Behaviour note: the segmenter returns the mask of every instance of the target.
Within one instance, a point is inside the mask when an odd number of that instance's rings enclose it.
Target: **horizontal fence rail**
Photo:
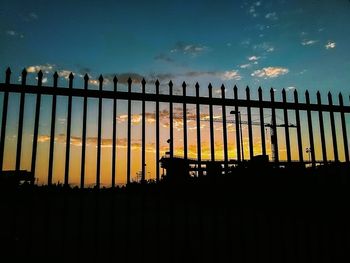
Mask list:
[[[144,79],[137,85],[141,85],[141,92],[132,92],[133,81],[130,77],[127,82],[127,91],[117,91],[118,81],[117,75],[112,79],[113,91],[103,90],[104,79],[102,75],[98,78],[98,90],[89,90],[89,75],[84,75],[84,89],[73,88],[74,75],[71,73],[68,78],[68,87],[58,87],[58,80],[59,76],[56,71],[53,77],[53,87],[43,86],[43,74],[40,70],[37,76],[37,85],[30,85],[26,84],[27,76],[27,71],[23,70],[20,84],[11,84],[11,70],[7,69],[5,83],[0,83],[0,92],[3,92],[2,116],[0,140],[0,171],[3,171],[4,151],[9,103],[9,94],[16,93],[21,94],[20,100],[18,126],[16,154],[16,170],[20,169],[22,146],[24,105],[25,101],[25,94],[32,94],[36,95],[31,167],[31,172],[35,174],[37,153],[38,135],[42,95],[48,95],[52,96],[48,176],[48,184],[52,184],[52,180],[56,113],[57,107],[57,96],[64,96],[68,98],[68,107],[66,134],[66,146],[64,176],[64,185],[69,184],[71,126],[73,97],[82,97],[83,101],[81,164],[80,187],[85,187],[85,171],[87,131],[87,98],[98,98],[96,181],[96,187],[99,188],[101,183],[101,152],[103,99],[113,99],[112,148],[112,171],[111,186],[115,187],[115,176],[117,168],[116,140],[116,110],[117,100],[127,100],[127,153],[126,182],[131,183],[131,101],[142,101],[142,115],[141,180],[144,181],[146,177],[146,167],[145,147],[146,133],[145,120],[145,102],[155,102],[156,110],[155,114],[156,132],[155,142],[157,163],[156,170],[156,180],[160,180],[160,171],[158,162],[160,155],[160,127],[159,103],[168,103],[170,124],[169,153],[172,158],[174,151],[174,131],[174,103],[182,104],[183,114],[183,148],[184,158],[188,159],[187,121],[191,119],[187,116],[187,105],[192,104],[196,106],[196,123],[197,157],[196,161],[199,167],[204,161],[201,152],[201,112],[200,105],[209,106],[210,142],[211,161],[215,161],[214,123],[213,106],[222,106],[222,119],[219,120],[223,127],[224,168],[227,172],[229,162],[228,153],[226,108],[232,106],[235,122],[237,162],[244,161],[244,144],[240,125],[246,124],[248,129],[249,156],[254,156],[254,140],[252,130],[252,125],[260,125],[261,147],[262,154],[266,155],[265,127],[271,127],[271,140],[273,144],[272,158],[277,164],[279,160],[279,155],[277,127],[284,127],[287,162],[291,162],[291,151],[293,147],[298,149],[299,162],[304,163],[300,111],[306,112],[309,145],[310,163],[315,166],[317,162],[315,154],[315,143],[312,113],[317,112],[322,152],[322,162],[327,163],[327,147],[325,138],[324,115],[328,114],[330,118],[331,133],[334,162],[339,162],[338,140],[343,145],[345,162],[349,162],[349,157],[346,114],[350,113],[350,106],[345,106],[342,93],[338,95],[339,105],[333,104],[332,94],[328,92],[328,104],[321,103],[321,94],[317,92],[317,103],[311,103],[309,92],[305,91],[305,103],[298,102],[298,91],[294,89],[294,102],[288,102],[286,98],[286,90],[282,89],[282,101],[275,101],[275,90],[271,88],[269,100],[263,99],[262,90],[259,86],[257,100],[251,99],[250,87],[246,87],[246,98],[238,98],[238,87],[233,87],[234,98],[225,97],[225,86],[221,85],[221,98],[214,98],[212,94],[212,84],[208,85],[209,97],[199,97],[199,83],[195,84],[195,96],[188,96],[186,92],[190,87],[183,81],[182,86],[182,95],[173,95],[173,82],[169,82],[169,94],[159,94],[159,88],[160,84],[158,80],[154,83],[156,89],[155,93],[146,93],[145,89],[146,83]],[[290,145],[290,128],[296,128],[297,136],[297,146]],[[276,110],[283,110],[284,124],[280,125],[276,122]],[[272,120],[269,126],[264,123],[264,110],[271,111]],[[256,122],[252,120],[252,107],[259,110],[260,121]],[[288,111],[294,111],[296,125],[290,125],[288,117]],[[240,108],[247,110],[247,121],[241,120]],[[340,124],[335,118],[334,113],[340,114]],[[343,138],[336,138],[341,134]]]

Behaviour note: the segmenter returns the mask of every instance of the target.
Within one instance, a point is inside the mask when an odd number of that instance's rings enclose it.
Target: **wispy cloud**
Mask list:
[[[207,50],[208,50],[208,47],[205,46],[200,44],[191,44],[183,42],[179,42],[175,44],[175,45],[170,51],[171,53],[175,53],[177,52],[194,56],[198,55],[202,53]]]
[[[265,18],[269,20],[274,21],[278,20],[278,16],[277,16],[276,12],[269,12],[271,13],[267,13],[265,16]]]
[[[325,46],[325,47],[327,50],[330,49],[334,49],[336,47],[336,43],[332,41],[328,41],[328,42]]]
[[[266,67],[259,70],[256,70],[250,75],[254,77],[265,78],[275,78],[282,75],[286,74],[290,71],[286,68],[278,67]]]
[[[292,91],[296,90],[296,87],[294,86],[290,86],[284,89],[287,91]]]
[[[240,68],[245,69],[251,67],[251,64],[244,64],[240,65]]]
[[[174,61],[174,59],[162,53],[154,57],[155,60],[168,62],[169,63],[173,63]]]
[[[257,51],[266,52],[273,52],[275,49],[273,45],[267,42],[263,42],[263,43],[253,45],[253,49]]]
[[[24,38],[24,35],[21,33],[17,32],[13,30],[7,30],[6,33],[8,36],[15,37]]]
[[[304,40],[300,43],[304,46],[308,46],[313,45],[319,41],[317,40]]]
[[[258,56],[252,56],[248,57],[248,60],[251,61],[256,61],[260,59],[260,57]]]
[[[41,65],[33,65],[26,68],[26,69],[28,73],[37,73],[41,70],[44,73],[49,74],[47,73],[52,73],[55,67],[55,65],[51,64],[45,64]]]

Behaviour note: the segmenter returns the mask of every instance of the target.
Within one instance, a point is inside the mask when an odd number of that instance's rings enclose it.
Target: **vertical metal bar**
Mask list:
[[[264,109],[262,105],[263,98],[262,95],[262,89],[263,88],[259,87],[258,92],[259,101],[259,105],[260,123],[260,130],[261,136],[262,154],[265,155],[266,155],[266,149],[265,132],[264,114]]]
[[[275,102],[274,93],[275,92],[273,88],[270,89],[271,106],[272,120],[273,138],[270,139],[273,141],[274,160],[277,164],[279,162],[278,143],[277,125],[276,120],[276,115],[274,103]]]
[[[184,82],[182,83],[183,93],[184,100],[183,103],[183,135],[184,159],[186,160],[188,157],[187,140],[187,109],[185,100],[186,98],[186,83]]]
[[[40,115],[41,97],[41,93],[39,93],[37,94],[36,103],[35,116],[34,127],[33,142],[32,151],[31,170],[32,173],[35,178],[36,161],[38,136],[39,121]],[[38,88],[41,88],[43,75],[42,71],[39,71],[38,74],[38,85],[37,83]],[[34,182],[35,181],[31,182],[34,183]]]
[[[283,106],[284,117],[285,131],[286,148],[287,152],[287,161],[290,162],[291,162],[291,153],[290,140],[289,125],[289,121],[287,107],[286,105],[287,101],[286,97],[286,93],[285,89],[282,90]]]
[[[173,137],[173,104],[172,99],[169,104],[169,111],[170,127],[170,140],[169,144],[170,148],[170,158],[174,157],[173,156]],[[169,91],[170,99],[172,98],[173,92],[173,84],[171,80],[169,83]]]
[[[315,158],[314,141],[313,132],[312,119],[310,107],[310,98],[309,93],[307,90],[305,93],[306,102],[307,106],[307,110],[308,128],[309,134],[310,148],[309,146],[310,150],[312,166],[315,167]]]
[[[343,97],[341,93],[339,93],[339,104],[341,108],[341,119],[342,127],[343,141],[344,147],[345,161],[348,162],[349,162],[349,151],[348,146],[347,131],[345,117],[344,109],[343,108],[344,106],[343,101]]]
[[[215,161],[215,151],[214,134],[214,130],[213,113],[213,106],[211,102],[212,96],[212,87],[211,82],[208,87],[209,93],[209,97],[210,101],[209,105],[209,109],[210,127],[210,137],[211,155],[211,161]]]
[[[196,119],[197,137],[197,152],[198,170],[198,175],[200,176],[202,175],[201,170],[201,133],[200,128],[201,130],[200,123],[200,112],[199,93],[199,86],[198,81],[195,85],[196,93],[196,97],[197,101],[196,106]]]
[[[323,162],[326,163],[327,163],[327,154],[325,136],[324,126],[323,117],[323,113],[321,107],[321,95],[319,91],[317,93],[317,103],[319,107],[318,113],[319,117],[319,123],[321,140],[322,150]]]
[[[82,133],[82,144],[81,163],[81,170],[80,187],[83,188],[84,188],[85,182],[85,171],[86,151],[86,136],[87,116],[87,98],[86,93],[88,89],[88,85],[89,77],[87,74],[85,74],[84,79],[84,89],[85,93],[83,103],[83,114]]]
[[[224,157],[225,165],[224,163],[225,173],[229,172],[228,171],[228,152],[227,133],[227,127],[226,112],[226,108],[225,104],[223,103],[222,106],[222,116],[223,134],[224,153]],[[221,87],[221,95],[223,102],[224,102],[225,102],[225,87],[223,84]]]
[[[57,99],[57,95],[54,94],[52,98],[52,102],[51,119],[50,138],[49,154],[48,173],[48,185],[52,185],[53,171],[54,149],[55,143],[55,133],[56,115]],[[53,89],[57,88],[58,80],[58,75],[56,71],[53,76]]]
[[[127,184],[130,184],[131,180],[131,100],[129,95],[128,102],[128,115],[127,132],[128,136],[127,141]],[[130,77],[129,76],[128,83],[128,92],[130,96],[131,91],[131,87],[132,81]]]
[[[159,143],[160,141],[160,132],[159,113],[159,86],[160,84],[158,78],[155,83],[156,89],[156,97],[157,95],[156,102],[156,110],[155,114],[156,120],[156,181],[159,182],[160,176],[160,169],[159,165],[160,155],[160,147]]]
[[[332,137],[333,145],[334,155],[334,159],[337,163],[339,161],[338,150],[337,142],[337,138],[335,124],[334,114],[333,105],[332,96],[330,92],[328,94],[328,100],[330,108],[330,117],[331,125]]]
[[[65,164],[65,168],[64,185],[67,186],[69,185],[69,174],[70,154],[70,143],[71,131],[71,127],[72,101],[72,97],[71,92],[70,92],[69,92],[68,101],[68,106],[67,121],[66,148]],[[69,78],[69,91],[73,88],[73,81],[74,77],[72,73],[70,73]]]
[[[116,149],[117,137],[116,128],[117,108],[117,100],[115,96],[113,99],[113,115],[112,140],[112,188],[115,188],[116,168]],[[117,91],[117,84],[118,80],[116,76],[114,76],[113,80],[114,90],[115,95]]]
[[[4,150],[6,135],[6,128],[7,118],[8,104],[9,92],[5,91],[7,92],[4,92],[3,106],[2,117],[1,136],[0,147],[0,171],[3,171]],[[6,78],[5,82],[7,85],[10,84],[11,71],[10,68],[7,68],[6,73]]]
[[[103,77],[104,76],[100,75],[99,80],[99,89],[98,108],[98,121],[97,148],[97,156],[96,175],[96,185],[97,189],[100,188],[101,164],[101,151],[102,131],[102,98],[101,93],[103,89]]]
[[[21,91],[20,102],[19,114],[18,127],[17,143],[16,156],[16,161],[15,168],[17,171],[20,170],[21,158],[22,138],[23,130],[24,105],[25,103],[25,91],[23,90]],[[27,72],[26,69],[23,69],[22,74],[22,87],[24,90],[26,83]]]
[[[302,162],[304,161],[303,156],[302,139],[301,128],[300,115],[299,110],[297,107],[299,103],[298,98],[298,94],[297,90],[294,90],[294,99],[295,111],[296,123],[297,135],[298,149],[299,161]]]
[[[235,104],[235,120],[236,136],[237,154],[237,159],[240,163],[241,159],[241,154],[240,137],[240,125],[239,116],[240,114],[238,108],[238,90],[236,84],[234,87],[234,99],[236,103]]]
[[[249,145],[250,160],[254,156],[254,152],[253,145],[254,145],[253,138],[252,123],[251,114],[250,97],[250,90],[248,86],[247,85],[246,92],[247,107],[247,111],[248,127]]]
[[[143,98],[142,103],[142,153],[142,167],[141,182],[144,182],[145,180],[146,158],[145,160],[145,142],[146,138],[145,121],[145,101]],[[146,83],[145,79],[142,79],[142,93],[144,96],[145,92],[145,87]]]

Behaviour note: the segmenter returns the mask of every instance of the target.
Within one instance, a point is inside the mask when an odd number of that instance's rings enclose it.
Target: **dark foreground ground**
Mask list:
[[[246,262],[350,262],[350,231],[348,170],[338,171],[333,169],[324,174],[281,174],[260,176],[245,174],[202,179],[184,184],[160,184],[132,185],[126,188],[93,190],[65,189],[58,187],[25,187],[15,190],[2,190],[0,196],[0,216],[1,262],[28,262],[32,259],[48,262]]]

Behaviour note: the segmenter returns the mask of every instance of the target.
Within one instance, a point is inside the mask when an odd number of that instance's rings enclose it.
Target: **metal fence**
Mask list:
[[[328,92],[328,104],[321,103],[321,94],[317,92],[317,103],[311,103],[309,92],[305,92],[305,103],[298,102],[298,91],[294,89],[294,102],[287,102],[286,90],[282,89],[282,101],[275,101],[275,90],[271,88],[269,100],[263,99],[263,93],[261,87],[258,88],[258,100],[251,99],[249,86],[246,90],[246,98],[238,98],[238,89],[235,85],[233,89],[234,98],[225,97],[225,86],[221,85],[221,98],[213,97],[213,88],[210,83],[208,87],[209,97],[201,97],[199,93],[200,86],[196,82],[195,89],[195,96],[188,96],[185,91],[189,88],[185,82],[182,82],[183,95],[173,95],[173,82],[169,81],[169,94],[160,94],[159,89],[160,85],[159,80],[155,81],[155,93],[145,93],[146,80],[141,81],[141,92],[132,92],[132,78],[128,79],[127,83],[128,91],[117,91],[118,81],[117,75],[113,79],[113,91],[103,89],[104,79],[102,75],[98,78],[99,90],[88,89],[89,77],[86,73],[84,80],[84,89],[73,88],[74,74],[69,74],[68,88],[58,87],[58,80],[59,76],[56,71],[53,77],[53,87],[43,87],[43,74],[40,70],[37,76],[37,86],[26,84],[27,76],[27,71],[23,70],[20,84],[11,84],[11,69],[7,68],[5,83],[0,83],[0,92],[4,92],[0,144],[0,171],[3,171],[4,150],[8,111],[9,93],[20,93],[19,117],[15,169],[20,170],[22,143],[23,123],[25,94],[36,94],[31,166],[31,172],[35,175],[37,153],[38,133],[42,95],[52,95],[52,106],[49,148],[48,185],[52,184],[56,111],[57,105],[57,96],[64,96],[68,98],[68,112],[67,119],[64,184],[69,185],[70,149],[72,114],[72,97],[83,97],[82,139],[80,187],[85,187],[85,169],[87,114],[87,98],[98,98],[98,106],[97,148],[96,171],[96,187],[100,188],[101,169],[102,99],[113,99],[112,148],[112,172],[111,185],[115,188],[116,160],[116,145],[117,141],[116,130],[117,123],[116,108],[117,100],[127,100],[127,161],[126,182],[131,183],[131,101],[142,101],[142,116],[141,179],[145,181],[145,143],[146,139],[145,108],[146,102],[155,102],[155,109],[156,138],[155,142],[156,152],[156,160],[160,160],[160,126],[159,103],[169,103],[169,120],[170,124],[169,153],[172,158],[174,151],[174,124],[173,103],[179,103],[183,105],[183,158],[188,159],[187,120],[187,105],[191,104],[196,106],[197,156],[198,165],[203,161],[201,154],[201,104],[209,107],[211,161],[215,161],[215,150],[213,106],[222,107],[223,145],[224,153],[224,164],[229,164],[227,134],[227,124],[226,111],[227,107],[233,107],[235,120],[240,120],[240,108],[247,109],[247,123],[250,157],[254,156],[254,144],[252,128],[252,108],[258,109],[260,118],[261,153],[266,156],[266,141],[264,117],[264,111],[271,111],[271,125],[274,137],[273,150],[274,156],[273,161],[280,162],[277,134],[276,110],[283,110],[285,139],[287,162],[292,162],[291,151],[289,116],[288,111],[293,111],[295,115],[297,138],[298,162],[304,162],[300,111],[306,112],[310,159],[312,165],[316,164],[314,131],[312,117],[312,112],[317,112],[319,125],[322,154],[322,162],[327,163],[327,151],[333,150],[335,163],[339,161],[338,140],[342,140],[345,162],[349,162],[349,154],[347,133],[346,114],[350,112],[350,106],[345,106],[343,102],[343,95],[339,93],[339,104],[334,106],[332,95]],[[242,144],[240,128],[241,121],[235,121],[237,163],[242,161]],[[324,114],[329,114],[333,149],[327,149],[325,135]],[[156,169],[156,180],[160,180],[160,167],[157,162]],[[340,125],[335,121],[334,113],[340,113]],[[337,138],[337,127],[341,127],[342,139]]]

